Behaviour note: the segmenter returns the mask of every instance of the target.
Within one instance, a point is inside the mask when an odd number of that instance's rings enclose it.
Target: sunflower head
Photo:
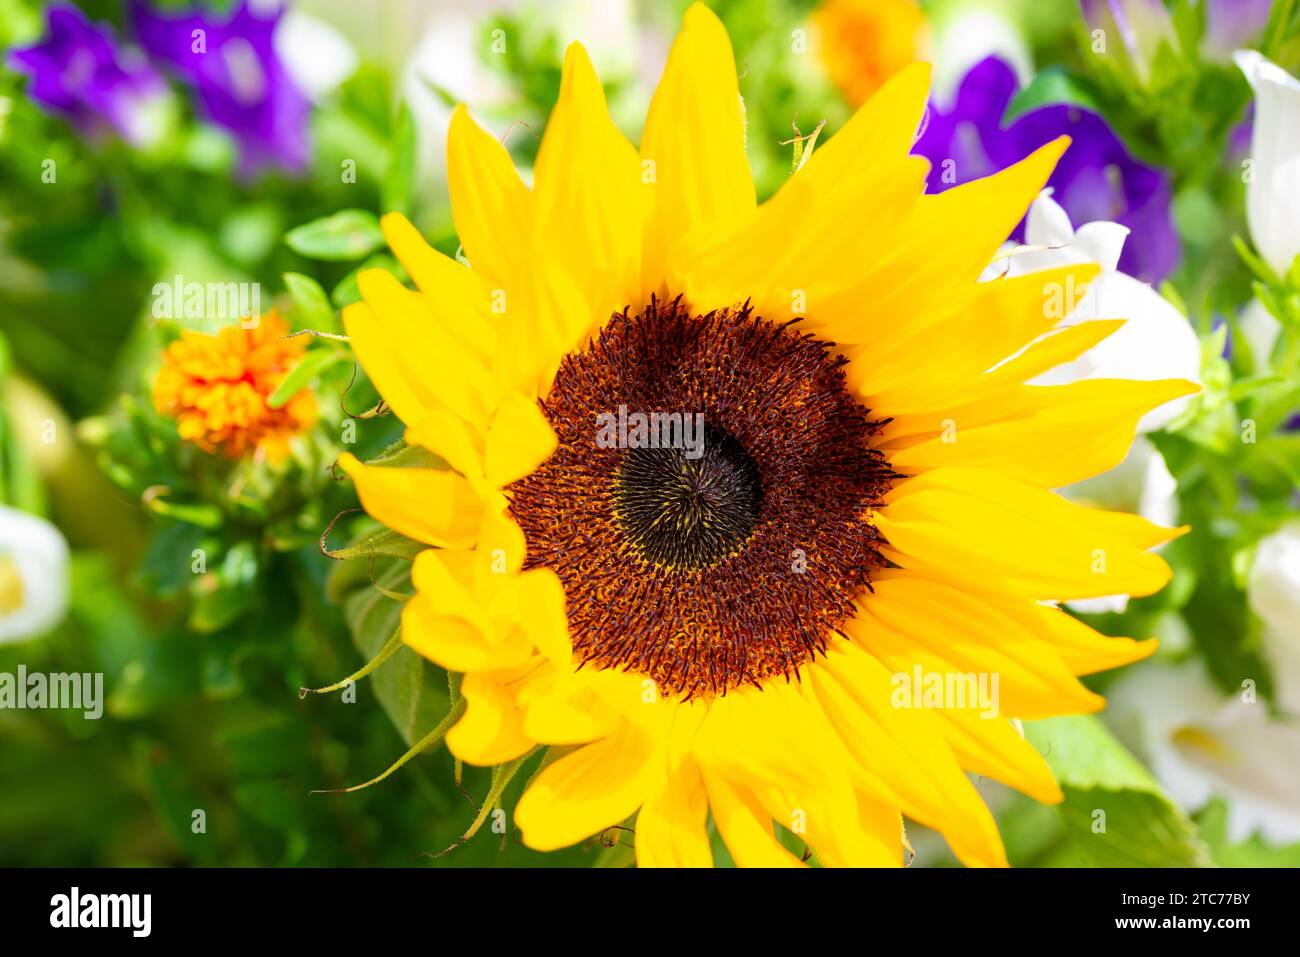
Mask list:
[[[537,748],[556,746],[515,810],[527,845],[550,850],[633,820],[640,864],[709,864],[715,827],[737,864],[800,864],[788,840],[803,841],[823,864],[902,864],[904,816],[941,830],[966,863],[1005,864],[997,829],[967,774],[985,774],[1048,802],[1062,799],[1050,771],[1011,720],[1098,709],[1104,703],[1076,677],[1145,657],[1155,644],[1100,636],[1053,605],[1056,600],[1159,590],[1170,570],[1150,549],[1177,534],[1134,517],[1071,505],[1051,490],[1115,466],[1125,455],[1142,412],[1195,388],[1187,383],[1097,380],[1043,387],[1032,380],[1108,336],[1119,324],[1101,320],[1058,329],[1055,302],[1096,275],[1087,265],[986,282],[980,276],[1043,186],[1068,142],[1055,141],[1002,173],[929,197],[925,161],[909,155],[927,103],[929,70],[918,64],[898,73],[770,199],[758,205],[749,172],[735,57],[721,22],[699,3],[687,12],[636,150],[614,126],[586,52],[572,45],[529,188],[502,146],[458,108],[451,121],[447,160],[453,215],[470,266],[435,253],[402,216],[386,216],[382,228],[416,288],[379,269],[360,273],[361,299],[342,315],[356,355],[407,429],[406,441],[434,452],[446,468],[397,468],[340,458],[372,516],[431,547],[416,557],[401,629],[405,643],[462,678],[463,713],[446,738],[457,758],[484,765],[513,762]],[[913,708],[898,679],[992,675],[1000,701]]]
[[[527,538],[527,566],[553,569],[566,588],[576,654],[593,667],[623,667],[651,677],[664,694],[713,697],[738,687],[790,676],[825,648],[852,608],[854,597],[884,563],[869,512],[879,506],[893,475],[872,440],[883,426],[847,390],[842,357],[827,343],[794,327],[765,321],[746,305],[694,315],[680,298],[666,304],[653,298],[637,315],[615,315],[588,346],[564,358],[544,406],[558,446],[546,463],[507,489],[513,515]],[[599,447],[594,424],[612,410],[655,410],[631,413],[645,429]],[[701,431],[695,453],[671,431],[678,417]]]
[[[151,392],[154,406],[161,413],[175,419],[180,437],[208,452],[219,451],[234,459],[259,451],[275,462],[288,455],[290,439],[309,428],[316,419],[316,401],[309,388],[298,391],[284,404],[273,408],[268,400],[301,357],[305,348],[305,339],[287,338],[288,324],[273,310],[247,327],[243,324],[225,327],[214,335],[187,330],[166,349]]]

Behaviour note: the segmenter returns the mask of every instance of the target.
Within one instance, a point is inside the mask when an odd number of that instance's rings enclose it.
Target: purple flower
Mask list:
[[[32,78],[27,93],[32,100],[53,112],[67,117],[85,137],[98,138],[111,130],[135,145],[148,139],[148,101],[165,91],[161,78],[147,63],[118,47],[109,26],[92,24],[78,8],[57,2],[46,9],[46,34],[39,44],[10,51],[8,65]]]
[[[1251,46],[1256,37],[1264,30],[1269,18],[1272,0],[1205,0],[1206,10],[1205,34],[1202,43],[1203,52],[1209,57],[1224,62],[1229,62],[1234,51],[1240,48]]]
[[[1061,134],[1069,134],[1073,141],[1048,183],[1072,222],[1113,221],[1131,230],[1119,263],[1120,270],[1145,282],[1158,283],[1173,270],[1180,256],[1180,244],[1170,215],[1171,181],[1163,172],[1135,161],[1099,114],[1073,105],[1048,105],[1025,113],[1004,128],[1001,120],[1019,85],[1011,66],[994,56],[977,63],[964,77],[952,108],[943,112],[932,104],[927,125],[912,151],[932,161],[927,190],[934,193],[993,173],[1014,164]],[[1023,220],[1010,237],[1019,241],[1023,235]]]
[[[268,12],[246,0],[224,21],[195,12],[169,17],[151,9],[144,0],[132,0],[131,18],[139,40],[150,56],[169,65],[176,74],[195,89],[203,112],[210,121],[232,133],[240,147],[240,176],[248,177],[269,166],[278,166],[292,172],[303,172],[311,157],[308,124],[311,104],[292,79],[275,50],[274,36],[284,9],[278,5]]]

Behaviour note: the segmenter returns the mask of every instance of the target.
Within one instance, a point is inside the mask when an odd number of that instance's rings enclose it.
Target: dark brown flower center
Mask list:
[[[552,567],[565,586],[571,635],[580,660],[597,667],[621,667],[649,676],[666,695],[717,696],[739,685],[789,675],[824,649],[853,609],[854,598],[884,563],[869,515],[895,478],[872,441],[882,425],[846,390],[842,359],[830,344],[754,316],[747,307],[693,316],[679,300],[615,316],[586,348],[564,358],[543,408],[559,439],[549,461],[508,490],[513,514],[527,537],[527,567]]]
[[[673,447],[631,448],[626,451],[616,482],[616,517],[620,526],[646,560],[667,569],[696,569],[712,566],[735,554],[749,539],[762,509],[762,483],[757,466],[738,441],[723,429],[705,425],[699,454]]]

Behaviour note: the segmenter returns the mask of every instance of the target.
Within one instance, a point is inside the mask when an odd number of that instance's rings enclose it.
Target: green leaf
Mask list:
[[[1026,113],[1043,106],[1058,104],[1070,104],[1097,112],[1101,111],[1095,89],[1085,78],[1058,67],[1050,67],[1039,72],[1030,84],[1018,92],[1010,103],[1002,120],[1005,124]]]
[[[217,529],[225,523],[225,516],[218,506],[208,503],[173,503],[160,496],[146,496],[143,501],[148,509],[160,515],[210,530]]]
[[[267,400],[268,407],[279,408],[285,405],[292,397],[331,367],[345,360],[345,354],[332,349],[317,349],[306,353],[280,384]]]
[[[345,547],[325,552],[332,558],[338,560],[348,560],[358,558],[374,559],[377,555],[403,559],[410,561],[428,546],[405,536],[391,529],[384,527]]]
[[[283,273],[283,280],[296,308],[296,317],[295,328],[338,334],[340,330],[335,310],[323,288],[311,277],[295,272]]]
[[[381,208],[386,212],[409,212],[411,201],[417,154],[416,128],[408,105],[403,101],[396,119],[389,162],[382,181],[381,192]]]
[[[138,737],[131,744],[136,771],[165,830],[181,849],[189,862],[206,865],[215,864],[218,845],[203,832],[196,833],[193,827],[195,809],[202,809],[206,816],[208,802],[200,793],[186,766],[171,749],[159,741]]]
[[[334,261],[353,261],[369,255],[385,243],[376,216],[367,210],[348,209],[294,228],[285,235],[285,243],[298,254],[311,259]]]
[[[1203,3],[1193,3],[1189,0],[1174,0],[1170,15],[1180,50],[1184,51],[1189,57],[1195,57],[1200,46],[1205,29]]]
[[[403,442],[387,448],[376,457],[367,461],[366,465],[389,467],[444,469],[448,467],[445,460],[419,445],[407,445]]]
[[[409,647],[403,646],[370,675],[366,686],[358,686],[358,693],[369,686],[407,744],[414,744],[440,723],[448,713],[450,702],[444,672],[427,662]],[[352,633],[353,642],[366,661],[380,653],[398,627],[404,603],[393,600],[367,582],[351,593],[344,601],[344,614]],[[389,592],[410,594],[410,563],[391,560],[378,566],[375,583]]]
[[[1228,807],[1222,800],[1215,798],[1198,815],[1199,824],[1215,863],[1222,867],[1280,867],[1293,868],[1300,867],[1300,842],[1277,846],[1268,843],[1255,834],[1236,844],[1230,843],[1228,835]]]
[[[250,542],[238,542],[229,548],[219,568],[203,575],[197,580],[196,589],[198,593],[188,619],[190,627],[200,633],[207,634],[217,631],[233,622],[253,608],[257,600],[257,579],[259,563],[256,548]]]
[[[1025,724],[1026,737],[1048,761],[1066,797],[1060,808],[1065,838],[1052,854],[1052,863],[1070,865],[1128,867],[1209,866],[1208,853],[1192,821],[1164,794],[1157,783],[1095,715],[1054,718]]]
[[[1251,271],[1260,281],[1269,286],[1280,286],[1280,278],[1249,245],[1240,235],[1234,234],[1231,240],[1233,246],[1241,259]]]

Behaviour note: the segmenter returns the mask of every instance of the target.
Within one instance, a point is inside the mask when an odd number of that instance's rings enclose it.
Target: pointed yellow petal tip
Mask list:
[[[359,290],[363,299],[374,299],[381,292],[376,283],[384,282],[376,273],[382,273],[383,269],[364,269],[356,275],[356,289]]]
[[[717,15],[704,2],[694,2],[685,12],[683,16],[683,30],[688,30],[692,25],[707,26],[715,26],[725,29]]]
[[[477,132],[481,130],[470,114],[467,105],[459,102],[455,107],[449,121],[447,141],[446,147],[449,154],[456,141],[472,132]]]
[[[406,216],[399,212],[390,212],[383,215],[380,220],[381,230],[391,246],[394,233],[403,233],[415,228]]]
[[[1040,189],[1046,186],[1046,182],[1072,141],[1069,135],[1063,135],[1043,145],[1008,169],[1017,170],[1023,175],[1033,172],[1035,178],[1041,177]]]
[[[1146,640],[1135,642],[1134,652],[1134,656],[1129,660],[1129,664],[1148,658],[1158,650],[1160,644],[1160,640],[1154,636]]]
[[[353,477],[366,467],[350,452],[343,452],[338,457],[337,464],[344,472]]]
[[[596,71],[584,46],[580,41],[572,41],[566,49],[562,69],[563,76],[567,78],[571,71],[579,70],[594,75]]]
[[[1062,134],[1050,142],[1039,150],[1044,153],[1050,149],[1056,151],[1056,155],[1058,159],[1072,143],[1072,138],[1067,134]]]
[[[1040,148],[1033,156],[1037,157],[1041,156],[1043,160],[1048,166],[1048,177],[1054,169],[1072,143],[1071,136],[1063,134]],[[1046,186],[1046,177],[1043,185]]]

